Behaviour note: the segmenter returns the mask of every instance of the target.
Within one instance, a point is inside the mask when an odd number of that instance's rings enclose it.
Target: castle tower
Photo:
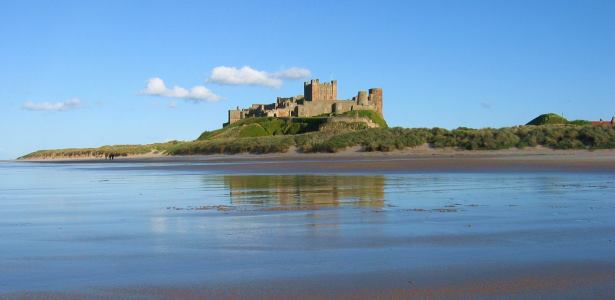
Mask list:
[[[331,94],[329,98],[327,99],[332,100],[337,100],[337,80],[333,80],[330,82],[331,88]]]
[[[382,89],[380,88],[371,88],[373,89],[369,89],[369,103],[376,106],[377,112],[381,115],[383,115],[382,108],[383,104],[383,100]]]
[[[306,101],[329,101],[337,99],[337,81],[333,80],[330,82],[321,84],[318,79],[313,79],[308,82],[304,82],[304,96]]]
[[[240,109],[238,108],[235,110],[229,110],[228,113],[228,124],[232,124],[242,119],[242,113]]]
[[[318,99],[319,95],[318,94],[319,89],[318,88],[319,84],[319,80],[318,79],[314,79],[309,81],[304,82],[304,97],[306,101],[313,101],[314,99]]]
[[[368,105],[368,95],[366,91],[359,91],[357,97],[357,104],[362,105]]]

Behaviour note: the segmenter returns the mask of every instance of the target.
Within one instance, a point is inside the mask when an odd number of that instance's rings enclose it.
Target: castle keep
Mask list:
[[[252,104],[249,108],[229,110],[229,116],[228,121],[225,125],[231,124],[245,118],[258,117],[311,117],[326,114],[341,114],[349,111],[358,110],[372,110],[377,112],[382,115],[382,88],[372,88],[367,91],[359,91],[357,96],[344,100],[337,99],[337,81],[333,80],[329,82],[320,83],[318,79],[314,79],[304,83],[304,95],[302,95],[286,98],[282,97],[278,97],[275,103],[267,104]]]

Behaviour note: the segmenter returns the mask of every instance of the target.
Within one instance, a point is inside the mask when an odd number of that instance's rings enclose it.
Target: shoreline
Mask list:
[[[467,150],[437,149],[420,147],[401,151],[381,152],[363,152],[356,148],[336,153],[302,153],[292,152],[269,154],[226,154],[180,156],[144,155],[118,158],[114,160],[96,159],[65,159],[19,160],[14,162],[25,163],[83,164],[109,164],[119,168],[126,164],[143,164],[142,166],[130,168],[146,169],[191,170],[256,173],[310,173],[349,172],[454,172],[509,171],[513,172],[534,171],[593,171],[604,172],[615,171],[615,149],[597,150],[554,150],[546,148],[471,151]]]

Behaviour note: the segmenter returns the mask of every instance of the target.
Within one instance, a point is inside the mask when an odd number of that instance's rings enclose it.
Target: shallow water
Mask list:
[[[0,294],[39,291],[78,291],[86,289],[143,286],[204,284],[214,286],[245,282],[299,279],[329,286],[325,278],[373,278],[361,282],[362,286],[397,286],[448,281],[516,268],[561,265],[615,265],[615,173],[480,173],[378,174],[246,175],[216,172],[149,168],[139,164],[110,168],[110,164],[66,164],[0,163]]]

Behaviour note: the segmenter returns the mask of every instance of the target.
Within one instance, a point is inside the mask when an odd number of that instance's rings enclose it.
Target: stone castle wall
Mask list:
[[[383,115],[382,106],[383,106],[382,89],[380,88],[371,88],[373,89],[369,89],[369,91],[368,102],[375,106],[376,107],[376,111],[381,115]]]
[[[309,117],[327,114],[341,114],[349,111],[358,110],[372,110],[377,112],[382,115],[382,88],[373,88],[368,91],[359,91],[356,97],[346,100],[341,100],[337,99],[337,81],[334,80],[328,83],[320,83],[318,79],[304,83],[304,95],[286,98],[278,97],[275,103],[269,104],[253,104],[250,108],[242,109],[230,110],[229,115],[228,124],[234,123],[242,119],[253,117]]]
[[[330,101],[337,100],[337,81],[333,80],[328,83],[320,83],[318,79],[315,79],[304,83],[304,96],[307,101]]]
[[[229,110],[228,115],[229,113],[228,119],[228,123],[231,124],[240,120],[243,119],[243,112],[237,108],[237,110]]]

